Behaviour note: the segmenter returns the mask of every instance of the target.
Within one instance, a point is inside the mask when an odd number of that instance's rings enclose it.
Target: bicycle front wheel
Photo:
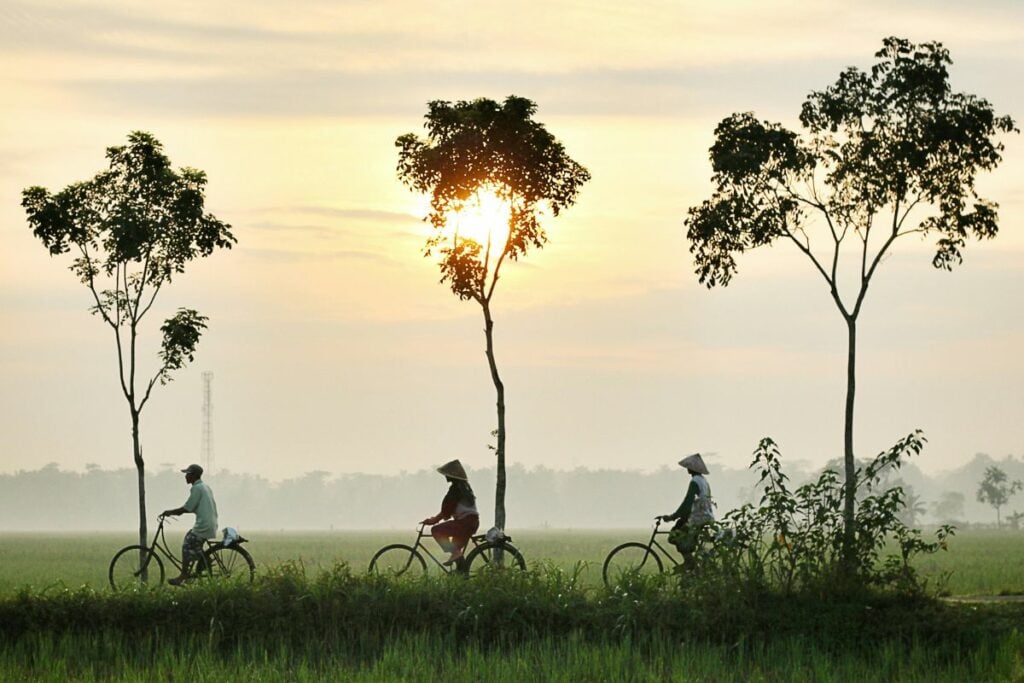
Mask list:
[[[525,559],[519,550],[508,543],[485,542],[474,548],[467,558],[465,571],[471,576],[478,575],[484,572],[505,569],[517,569],[525,572],[526,566]]]
[[[200,574],[220,583],[235,584],[249,584],[254,580],[255,564],[250,554],[244,549],[236,545],[230,546],[221,546],[210,548],[204,555],[204,566],[199,568]]]
[[[661,573],[663,569],[662,560],[650,546],[636,542],[630,542],[618,546],[611,551],[605,560],[602,570],[602,574],[605,585],[610,587],[618,584],[622,581],[631,577]]]
[[[165,576],[164,566],[160,558],[147,548],[139,545],[132,545],[124,548],[117,552],[111,561],[108,571],[108,576],[111,587],[115,590],[122,590],[152,586],[157,586],[163,583]]]
[[[426,563],[422,556],[412,547],[402,544],[392,544],[382,548],[371,558],[368,573],[383,576],[407,576],[420,577],[426,573]]]

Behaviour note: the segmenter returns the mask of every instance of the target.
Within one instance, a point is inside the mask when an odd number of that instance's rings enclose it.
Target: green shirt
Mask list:
[[[201,480],[198,480],[192,484],[189,497],[183,506],[186,511],[196,515],[196,520],[192,530],[194,534],[205,539],[211,539],[216,537],[218,523],[216,503],[211,489]]]
[[[677,519],[682,519],[684,524],[688,520],[692,509],[694,500],[699,493],[699,487],[697,483],[691,479],[688,489],[683,501],[677,510],[673,514],[666,517],[665,520],[670,521]]]

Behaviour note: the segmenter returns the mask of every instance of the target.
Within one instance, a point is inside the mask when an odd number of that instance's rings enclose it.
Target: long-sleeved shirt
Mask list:
[[[678,509],[670,515],[665,517],[665,521],[671,521],[675,519],[682,519],[684,524],[689,521],[691,512],[693,512],[693,504],[697,497],[701,495],[701,488],[706,491],[702,495],[711,498],[711,487],[708,483],[708,480],[698,474],[694,474],[690,480],[690,484],[686,489],[686,496],[680,504]],[[704,520],[697,523],[704,523],[709,520]]]
[[[676,511],[670,515],[664,517],[665,521],[672,521],[677,519],[681,519],[685,523],[689,518],[695,498],[699,495],[699,486],[695,480],[691,479],[687,492],[682,502]]]
[[[478,511],[475,506],[475,500],[465,496],[464,492],[457,485],[453,483],[442,502],[441,510],[439,516],[443,519],[452,518],[457,519],[461,519],[470,515],[478,515]]]

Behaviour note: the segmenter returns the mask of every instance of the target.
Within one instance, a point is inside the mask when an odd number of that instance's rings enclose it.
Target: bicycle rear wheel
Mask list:
[[[630,542],[618,546],[611,551],[606,558],[602,570],[602,575],[605,585],[610,587],[619,584],[625,579],[632,577],[657,574],[663,572],[663,564],[661,559],[650,546],[636,542]]]
[[[483,572],[505,569],[517,569],[525,572],[526,566],[525,559],[519,550],[508,543],[485,542],[479,545],[470,552],[466,560],[465,571],[471,576],[478,575]],[[500,550],[502,557],[502,565],[498,565],[496,556]]]
[[[381,548],[370,561],[368,573],[383,576],[407,576],[420,577],[426,573],[426,563],[422,556],[412,547],[402,544],[393,544]]]
[[[204,553],[204,566],[197,568],[198,575],[221,583],[242,585],[250,583],[254,580],[255,564],[250,554],[243,548],[236,545],[230,546],[216,546],[209,549]]]
[[[119,550],[112,559],[108,571],[108,577],[111,587],[115,590],[123,590],[151,586],[157,586],[163,583],[165,576],[164,566],[160,558],[147,548],[139,545],[132,545]]]

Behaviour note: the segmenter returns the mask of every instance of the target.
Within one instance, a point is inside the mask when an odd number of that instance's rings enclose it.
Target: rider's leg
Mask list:
[[[190,570],[192,565],[196,562],[201,560],[204,540],[195,534],[190,530],[186,534],[183,540],[182,547],[182,569],[179,576],[168,580],[171,585],[180,585],[190,577]]]
[[[431,534],[442,550],[445,552],[451,553],[454,549],[454,545],[452,542],[450,529],[452,522],[446,522],[436,525],[431,528]]]

